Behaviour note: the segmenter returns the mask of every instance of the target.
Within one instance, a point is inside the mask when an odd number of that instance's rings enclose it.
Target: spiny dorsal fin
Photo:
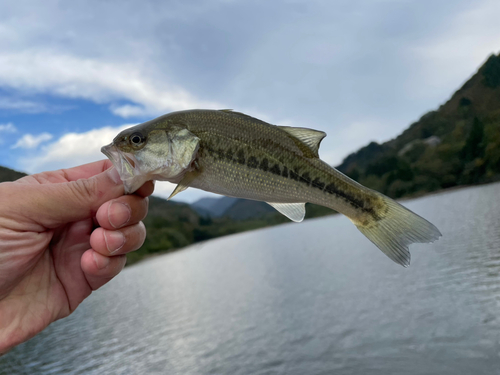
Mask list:
[[[326,133],[317,130],[306,128],[297,127],[281,126],[277,126],[302,143],[310,149],[315,157],[319,157],[318,151],[319,149],[320,143],[325,136],[326,138]],[[224,109],[220,111],[228,114],[243,118],[261,123],[267,125],[272,125],[263,121],[242,113],[234,111],[230,109]]]
[[[305,203],[278,203],[266,202],[274,208],[279,212],[290,219],[295,222],[300,222],[304,219],[305,215]]]
[[[234,111],[231,109],[225,109],[221,110],[218,111],[220,111],[228,114],[250,120],[258,122],[269,126],[270,124],[266,122],[240,112]]]
[[[313,153],[317,157],[319,157],[318,151],[319,149],[320,143],[325,136],[326,138],[326,133],[317,130],[306,128],[294,127],[282,126],[278,126],[278,127],[297,139],[307,146]]]

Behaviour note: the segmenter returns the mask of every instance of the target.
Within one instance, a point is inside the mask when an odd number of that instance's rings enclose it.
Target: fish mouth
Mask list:
[[[138,180],[137,178],[140,174],[137,161],[133,155],[127,154],[118,149],[114,143],[101,147],[101,151],[112,163],[118,172],[121,180],[123,181],[125,189],[125,193],[130,194],[143,184],[137,186]]]
[[[101,152],[108,157],[119,173],[119,174],[122,179],[127,178],[132,176],[136,164],[134,160],[129,156],[120,151],[113,143],[108,145],[101,148]]]

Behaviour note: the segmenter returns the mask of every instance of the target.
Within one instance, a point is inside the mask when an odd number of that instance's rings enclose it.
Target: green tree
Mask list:
[[[469,162],[476,159],[484,156],[485,146],[484,141],[484,124],[475,116],[471,130],[466,140],[466,142],[461,152],[461,157],[465,162]]]
[[[491,88],[495,88],[500,86],[500,56],[491,55],[486,62],[483,67],[483,82],[487,87]]]

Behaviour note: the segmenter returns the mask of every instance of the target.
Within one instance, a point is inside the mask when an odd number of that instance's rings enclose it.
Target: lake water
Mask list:
[[[345,217],[335,216],[230,236],[196,245],[182,251],[151,259],[126,269],[116,279],[86,300],[73,315],[52,325],[41,334],[0,358],[0,374],[332,374],[500,374],[500,183],[443,193],[405,202],[406,206],[433,222],[445,236],[432,245],[412,245],[412,266],[406,270],[392,262],[359,233]]]

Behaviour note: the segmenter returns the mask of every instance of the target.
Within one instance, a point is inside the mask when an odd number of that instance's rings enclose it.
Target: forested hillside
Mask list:
[[[395,198],[420,194],[459,185],[474,184],[500,180],[500,55],[492,55],[480,69],[444,104],[437,109],[426,114],[396,138],[382,144],[373,142],[347,157],[337,168],[361,183]],[[209,207],[218,202],[210,199],[194,208],[186,204],[173,202],[151,196],[148,217],[144,220],[148,233],[146,241],[141,249],[128,255],[129,265],[150,254],[162,253],[181,248],[195,242],[252,229],[283,223],[289,220],[264,203],[226,199],[220,202],[222,207]],[[322,216],[334,212],[326,208],[308,204],[306,218]],[[11,181],[26,175],[0,166],[0,181]],[[209,212],[217,213],[210,217]]]
[[[7,181],[13,181],[25,176],[27,174],[20,172],[4,167],[0,166],[0,182]]]
[[[492,55],[480,69],[440,108],[426,114],[396,138],[383,144],[371,143],[345,159],[338,169],[365,185],[380,191],[392,197],[400,197],[420,194],[459,185],[481,183],[500,180],[500,55]]]

